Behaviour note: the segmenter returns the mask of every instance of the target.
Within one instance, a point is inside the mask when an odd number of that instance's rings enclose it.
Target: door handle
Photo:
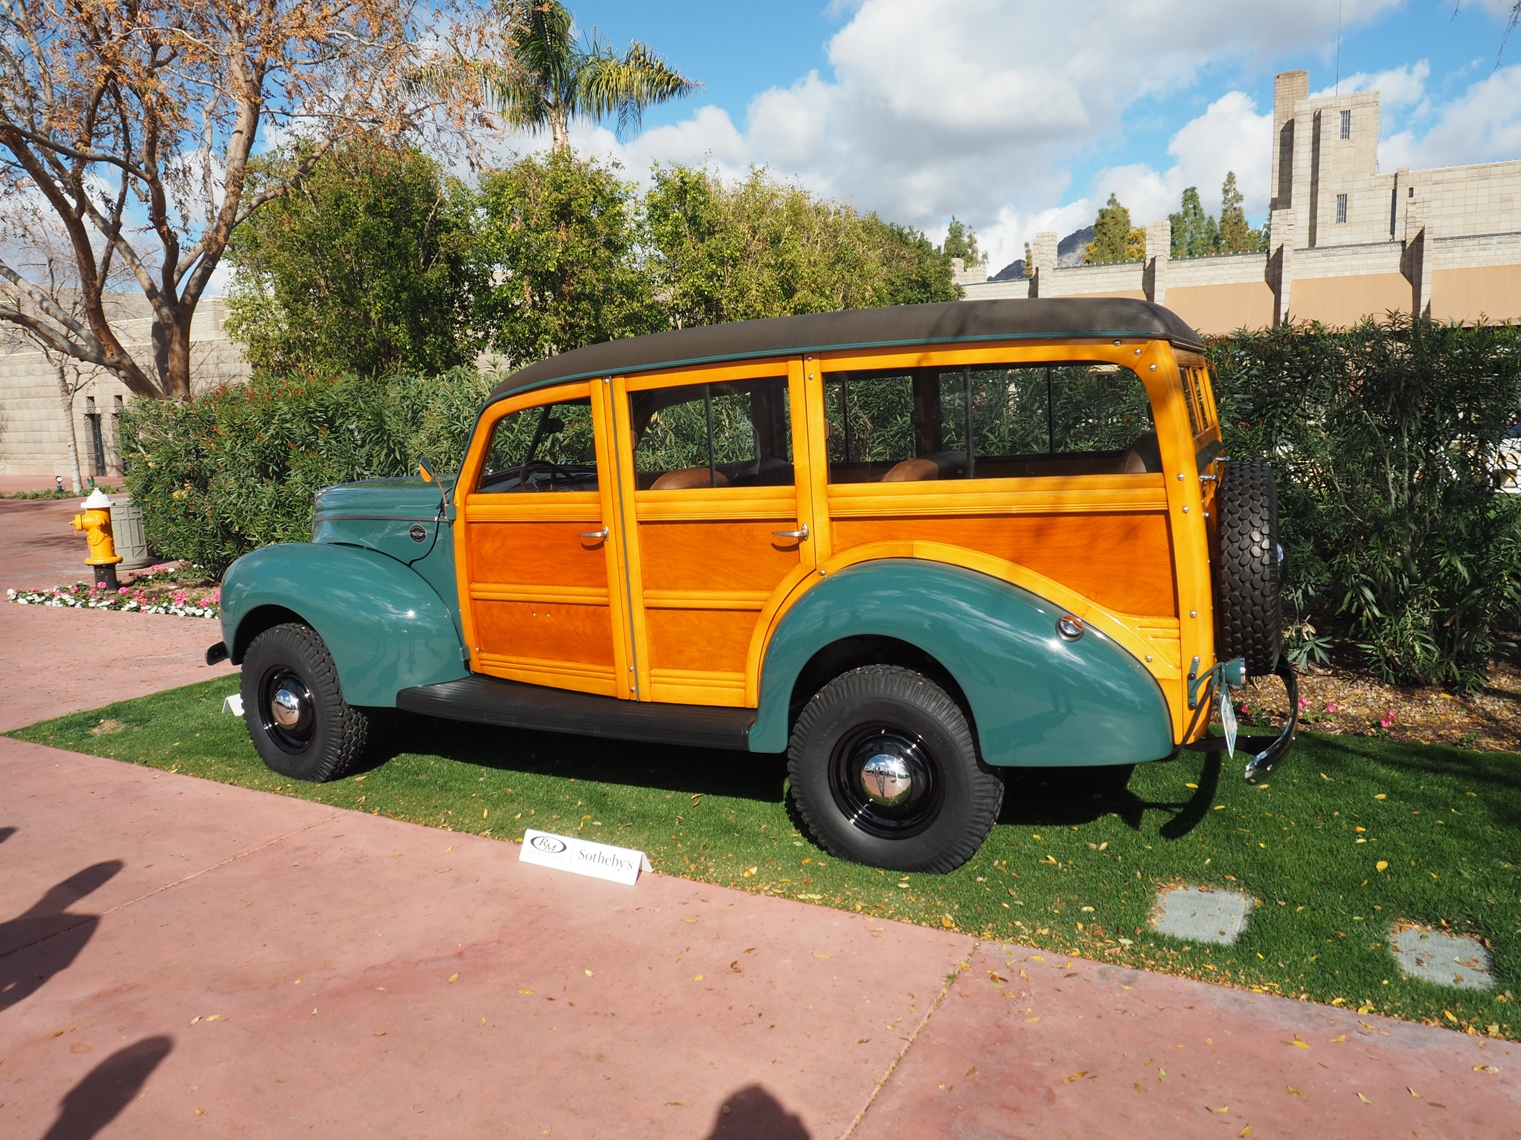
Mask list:
[[[609,534],[609,529],[605,526],[598,531],[584,532],[580,532],[578,537],[589,539],[605,540]]]
[[[801,541],[808,539],[809,529],[806,523],[801,525],[800,529],[794,530],[781,530],[772,532],[774,536],[790,538],[794,538]]]

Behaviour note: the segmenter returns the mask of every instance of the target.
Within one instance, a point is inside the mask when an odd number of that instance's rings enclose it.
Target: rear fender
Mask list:
[[[467,675],[463,648],[452,610],[418,573],[392,558],[368,550],[343,545],[302,543],[265,546],[237,560],[225,575],[221,596],[221,620],[225,643],[235,664],[240,664],[250,642],[264,627],[295,618],[311,626],[325,642],[336,664],[344,697],[350,704],[392,707],[400,689],[459,679]]]
[[[991,765],[1078,766],[1131,764],[1167,757],[1174,751],[1169,710],[1156,680],[1132,654],[1091,624],[1077,642],[1058,637],[1056,622],[1067,611],[1027,590],[965,568],[918,559],[885,559],[855,565],[818,583],[784,615],[766,650],[761,677],[759,708],[748,742],[752,751],[783,751],[787,746],[795,684],[812,658],[847,638],[886,638],[906,643],[930,657],[950,675],[966,699],[984,760]]]

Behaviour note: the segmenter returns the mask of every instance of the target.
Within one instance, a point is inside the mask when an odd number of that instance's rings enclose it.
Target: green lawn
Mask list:
[[[514,840],[529,825],[644,849],[658,870],[708,882],[1106,960],[1517,1039],[1521,1029],[1510,995],[1521,975],[1521,756],[1401,745],[1370,738],[1304,736],[1269,782],[1253,788],[1239,780],[1240,763],[1193,753],[1133,770],[1031,770],[1011,772],[1002,820],[976,859],[951,875],[895,875],[830,859],[799,833],[784,804],[785,767],[782,758],[614,742],[405,719],[379,734],[393,745],[366,773],[329,785],[296,784],[269,773],[256,757],[240,719],[219,711],[236,680],[224,678],[24,728],[18,738],[429,825]],[[1490,996],[1405,979],[1384,947],[1387,930],[1400,920],[1442,925],[1487,938],[1502,983]],[[1249,929],[1233,948],[1186,945],[1153,933],[1146,920],[1158,886],[1175,882],[1243,889],[1259,901]]]

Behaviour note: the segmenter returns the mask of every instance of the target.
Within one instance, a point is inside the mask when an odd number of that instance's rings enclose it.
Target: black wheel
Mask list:
[[[362,758],[369,734],[366,714],[344,702],[334,661],[320,637],[308,626],[291,623],[272,627],[254,639],[243,659],[240,688],[245,720],[255,747],[268,767],[283,776],[323,783],[343,776]]]
[[[1281,571],[1282,550],[1279,541],[1276,489],[1271,467],[1264,462],[1227,463],[1217,497],[1219,552],[1216,589],[1217,657],[1222,660],[1244,656],[1249,676],[1265,676],[1273,674],[1280,655],[1282,622]]]
[[[791,735],[788,754],[791,795],[806,828],[825,849],[840,858],[899,871],[947,872],[964,863],[982,844],[996,820],[1004,792],[1001,777],[979,761],[970,727],[960,707],[935,682],[908,668],[875,664],[854,670],[830,681],[804,706]]]

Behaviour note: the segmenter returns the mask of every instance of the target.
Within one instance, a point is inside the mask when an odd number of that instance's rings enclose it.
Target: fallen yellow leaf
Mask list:
[[[1039,955],[1032,955],[1030,960],[1044,963],[1045,961],[1044,957]]]
[[[814,952],[814,957],[822,959],[828,959],[832,957],[830,954],[819,952]]]
[[[1375,794],[1374,799],[1381,801],[1387,799],[1387,794],[1383,793]]]
[[[1364,1094],[1358,1091],[1357,1096],[1362,1103],[1369,1104],[1373,1102]]]
[[[520,994],[531,995],[535,993],[535,990],[521,988],[516,991]]]
[[[1407,1090],[1413,1098],[1421,1099],[1421,1095],[1411,1088],[1407,1086]]]
[[[209,1022],[214,1021],[223,1021],[227,1019],[222,1015],[216,1014],[218,1015],[209,1015],[204,1019]]]
[[[1335,1038],[1331,1039],[1332,1043],[1340,1043],[1345,1042],[1346,1038],[1346,1034],[1343,1034]]]
[[[1384,872],[1389,865],[1387,861],[1383,860],[1379,860],[1376,864],[1376,870],[1379,872]]]
[[[200,1014],[190,1020],[188,1024],[192,1026],[198,1023],[201,1019]]]
[[[1449,1010],[1444,1010],[1444,1015],[1447,1019],[1455,1024],[1459,1023],[1458,1020]]]
[[[448,977],[448,983],[452,984],[458,980],[460,974],[456,973]]]
[[[1210,1112],[1217,1114],[1225,1114],[1229,1112],[1229,1106],[1224,1106],[1220,1107],[1206,1106]]]
[[[1080,1071],[1063,1079],[1063,1083],[1072,1083],[1081,1079],[1089,1075],[1087,1071]]]
[[[745,869],[742,873],[742,877],[752,877],[758,873],[758,868],[754,866]]]
[[[1496,1073],[1499,1071],[1496,1066],[1482,1064],[1473,1066],[1474,1071],[1477,1071],[1491,1074]]]
[[[941,919],[941,923],[943,927],[949,929],[954,927],[954,920],[948,915],[943,915]]]
[[[704,980],[704,975],[700,974],[693,977],[694,982],[700,982]]]
[[[977,1073],[977,1069],[974,1064],[967,1072],[965,1075],[968,1076],[974,1075]]]
[[[1028,1017],[1024,1020],[1029,1023],[1034,1023],[1040,1021],[1040,1016],[1036,1016]]]
[[[593,977],[594,975],[593,971],[585,968],[584,972],[585,976],[589,977]]]
[[[1286,1086],[1288,1094],[1293,1095],[1303,1096],[1306,1094],[1302,1091],[1291,1086]]]
[[[387,1031],[375,1031],[373,1035],[377,1037],[385,1036]]]
[[[1191,789],[1197,789],[1198,785],[1195,783],[1189,782],[1185,783],[1185,787]]]
[[[1251,1136],[1252,1132],[1252,1125],[1246,1125],[1237,1136],[1242,1138]]]

